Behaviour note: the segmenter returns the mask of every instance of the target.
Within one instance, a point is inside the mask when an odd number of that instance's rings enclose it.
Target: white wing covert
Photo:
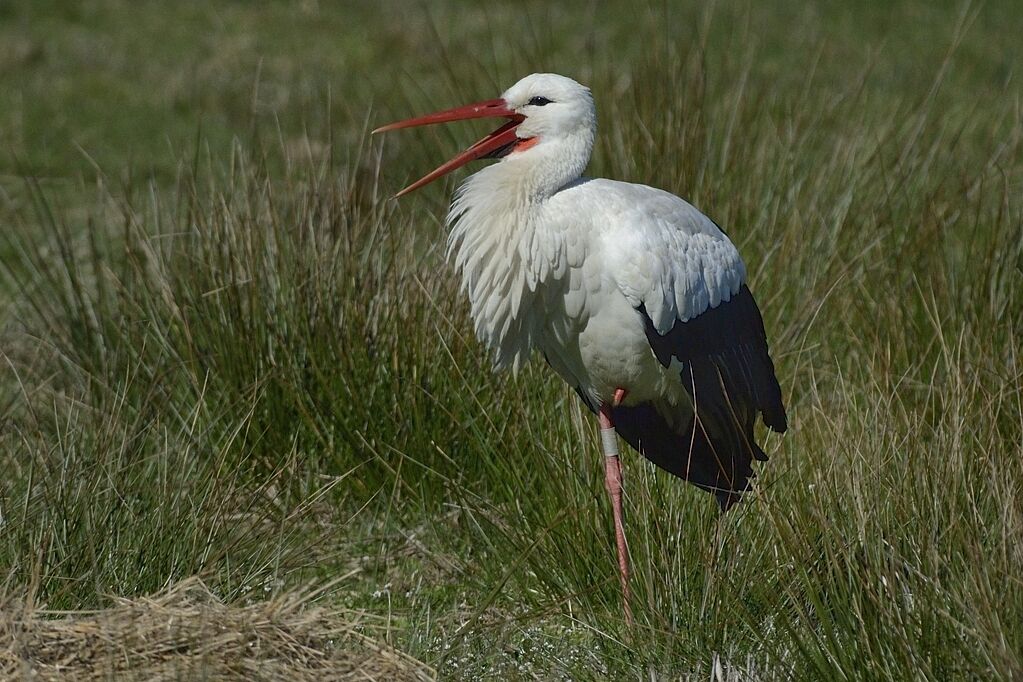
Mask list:
[[[604,246],[611,275],[633,307],[644,306],[659,334],[668,334],[677,320],[685,322],[731,298],[745,282],[745,266],[737,250],[717,225],[690,204],[672,194],[644,186],[613,182],[616,195],[625,200],[609,213],[614,217],[606,233]]]

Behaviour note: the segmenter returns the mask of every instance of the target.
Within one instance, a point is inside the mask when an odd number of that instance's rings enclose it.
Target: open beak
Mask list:
[[[397,193],[396,198],[415,190],[460,167],[476,159],[500,156],[517,143],[516,127],[526,118],[510,109],[504,99],[494,99],[450,109],[385,125],[373,130],[373,134],[392,130],[468,119],[492,117],[503,117],[511,120],[500,127],[433,171]]]

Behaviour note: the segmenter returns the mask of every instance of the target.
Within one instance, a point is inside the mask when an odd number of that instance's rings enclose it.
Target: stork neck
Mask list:
[[[449,226],[448,253],[462,277],[462,286],[468,295],[477,335],[491,347],[497,364],[518,367],[528,357],[536,328],[543,314],[542,307],[532,304],[540,283],[563,277],[566,271],[564,226],[546,216],[545,201],[580,177],[588,161],[593,142],[593,134],[576,140],[559,139],[548,144],[539,144],[525,152],[515,153],[469,177],[456,192],[445,223]]]
[[[524,152],[510,154],[492,168],[499,185],[498,190],[516,193],[522,203],[537,203],[546,200],[561,189],[581,176],[589,162],[594,142],[594,130],[585,129],[547,142],[541,138],[541,143]]]

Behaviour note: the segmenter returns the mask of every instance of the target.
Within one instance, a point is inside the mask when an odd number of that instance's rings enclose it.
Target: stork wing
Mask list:
[[[614,417],[617,432],[638,451],[659,466],[715,494],[724,510],[738,500],[740,493],[748,488],[753,459],[768,459],[754,439],[753,428],[758,412],[770,428],[781,433],[787,428],[786,415],[768,346],[761,314],[745,282],[745,267],[735,247],[715,224],[688,203],[668,193],[630,184],[628,191],[644,195],[629,202],[633,214],[607,235],[617,244],[610,252],[613,273],[622,292],[643,316],[650,348],[662,366],[674,368],[692,403],[686,410],[665,403],[615,408]]]

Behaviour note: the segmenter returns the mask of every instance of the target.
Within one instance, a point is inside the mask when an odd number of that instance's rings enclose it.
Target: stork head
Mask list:
[[[560,185],[579,176],[588,162],[592,148],[596,124],[595,108],[589,89],[569,78],[555,74],[539,73],[524,77],[505,92],[501,97],[397,122],[377,128],[373,133],[397,129],[473,118],[498,117],[507,119],[506,123],[452,159],[398,193],[397,197],[419,188],[475,159],[499,158],[508,161],[527,163],[534,167],[553,167],[542,161],[558,161],[553,166],[557,172],[550,182]]]
[[[502,96],[502,100],[513,110],[525,118],[515,131],[519,139],[535,139],[537,144],[580,133],[591,133],[595,125],[595,112],[593,100],[588,88],[569,78],[555,74],[540,73],[527,76],[508,89]]]

